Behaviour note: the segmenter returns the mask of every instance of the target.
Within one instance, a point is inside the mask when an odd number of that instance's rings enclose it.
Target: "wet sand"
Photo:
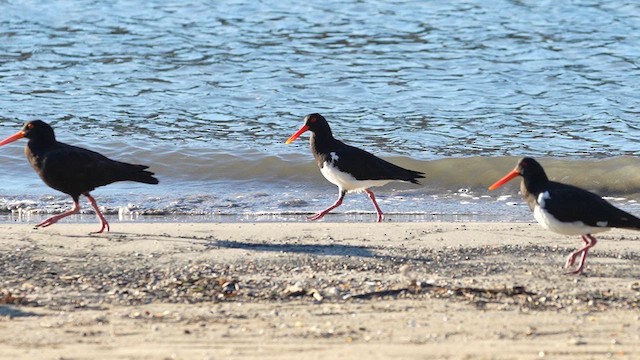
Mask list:
[[[113,223],[109,234],[87,236],[98,224],[58,224],[38,231],[25,224],[0,224],[2,282],[0,288],[0,358],[25,359],[354,359],[513,359],[640,358],[640,232],[615,230],[600,235],[582,276],[565,275],[562,267],[567,255],[582,244],[579,238],[552,234],[533,223],[317,223]]]

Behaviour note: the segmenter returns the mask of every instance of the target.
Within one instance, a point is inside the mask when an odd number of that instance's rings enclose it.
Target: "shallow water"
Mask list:
[[[318,111],[327,117],[337,137],[404,166],[428,173],[422,187],[394,183],[375,191],[389,219],[484,219],[531,220],[531,215],[519,199],[516,182],[492,193],[485,188],[512,168],[519,156],[539,157],[551,178],[595,190],[623,208],[640,214],[640,176],[638,171],[639,55],[640,5],[630,1],[457,1],[372,1],[314,1],[291,5],[276,1],[164,2],[127,3],[96,0],[75,2],[7,2],[0,16],[0,109],[0,138],[15,133],[24,122],[38,117],[53,124],[61,141],[87,147],[119,160],[149,164],[162,182],[158,186],[124,183],[101,188],[93,193],[107,212],[124,220],[190,216],[218,220],[294,220],[332,204],[338,190],[322,178],[309,152],[306,135],[289,146],[283,143],[301,124],[304,114]],[[21,142],[1,148],[0,211],[8,221],[69,208],[71,199],[43,185],[24,159]],[[349,194],[335,219],[371,220],[373,208],[364,194]]]

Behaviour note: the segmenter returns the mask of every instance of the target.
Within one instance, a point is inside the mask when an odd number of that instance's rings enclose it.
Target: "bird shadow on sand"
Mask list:
[[[143,240],[147,240],[182,243],[195,244],[203,246],[207,249],[225,248],[261,252],[274,252],[304,254],[323,256],[335,256],[368,258],[394,262],[405,262],[409,261],[423,263],[430,263],[434,261],[435,254],[426,254],[422,256],[412,257],[405,253],[387,253],[389,249],[382,249],[378,247],[371,247],[337,244],[307,244],[285,243],[269,243],[215,239],[215,235],[197,236],[182,236],[171,234],[135,234],[120,232],[111,232],[104,234],[63,235],[66,237],[80,239],[98,239],[103,238],[106,242],[121,242]]]
[[[316,255],[335,256],[374,257],[376,255],[369,249],[357,246],[334,244],[274,244],[258,243],[242,242],[227,240],[215,240],[209,242],[206,246],[210,248],[217,248],[240,249],[256,251],[278,252],[289,253],[303,253]]]
[[[9,317],[13,318],[22,317],[34,317],[39,316],[41,315],[35,313],[24,311],[21,310],[11,306],[4,305],[0,305],[0,317]]]

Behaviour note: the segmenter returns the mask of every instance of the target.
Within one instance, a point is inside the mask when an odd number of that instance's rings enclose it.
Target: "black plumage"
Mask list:
[[[158,179],[154,177],[152,172],[146,170],[149,166],[130,164],[110,159],[96,152],[57,141],[52,127],[41,120],[35,120],[25,124],[20,132],[0,142],[0,146],[10,143],[24,137],[29,140],[25,148],[25,153],[29,162],[39,176],[48,186],[71,196],[74,202],[74,209],[51,217],[35,226],[44,228],[67,216],[77,213],[80,209],[79,202],[80,195],[85,195],[89,200],[101,222],[101,228],[98,233],[110,228],[90,192],[96,188],[119,181],[133,181],[150,184],[158,184]]]
[[[578,267],[571,273],[580,274],[584,267],[588,250],[595,245],[597,241],[591,234],[608,230],[612,228],[619,228],[635,230],[640,230],[640,219],[633,215],[614,206],[596,194],[578,187],[549,180],[542,166],[535,160],[531,158],[523,158],[518,163],[515,169],[488,188],[492,190],[502,185],[517,176],[522,176],[521,189],[521,195],[533,212],[536,219],[543,227],[558,233],[568,235],[580,235],[586,246],[570,254],[564,267],[571,267],[579,254],[581,257]]]
[[[310,144],[312,153],[323,175],[331,182],[339,187],[339,199],[330,207],[310,217],[311,221],[321,218],[327,213],[340,205],[346,193],[350,191],[365,191],[372,201],[376,209],[378,222],[382,221],[383,215],[376,201],[373,193],[368,189],[373,186],[380,186],[392,181],[404,181],[419,184],[417,179],[424,178],[424,173],[403,168],[380,158],[364,150],[346,144],[334,137],[328,123],[322,115],[315,113],[306,116],[302,127],[285,142],[289,143],[297,139],[303,132],[311,131]]]

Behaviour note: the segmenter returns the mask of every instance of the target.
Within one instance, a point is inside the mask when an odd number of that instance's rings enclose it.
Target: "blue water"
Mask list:
[[[98,189],[93,193],[107,212],[123,220],[180,217],[241,220],[294,220],[332,204],[338,190],[322,178],[312,159],[305,136],[288,146],[283,143],[301,124],[305,114],[320,111],[329,121],[336,137],[405,166],[428,172],[422,187],[394,183],[375,191],[389,219],[489,219],[530,220],[530,213],[518,198],[516,182],[494,193],[485,187],[512,168],[520,155],[540,158],[551,177],[598,191],[623,208],[640,213],[640,181],[638,155],[640,87],[640,3],[629,1],[310,1],[293,4],[279,1],[175,1],[119,2],[96,0],[88,1],[3,1],[0,21],[0,137],[11,135],[25,122],[38,117],[54,125],[59,140],[92,149],[116,159],[150,165],[162,182],[157,186],[123,183]],[[0,211],[10,221],[64,210],[70,206],[70,198],[44,186],[24,159],[21,142],[0,148]],[[349,219],[369,221],[373,208],[364,194],[349,195],[337,213]]]

